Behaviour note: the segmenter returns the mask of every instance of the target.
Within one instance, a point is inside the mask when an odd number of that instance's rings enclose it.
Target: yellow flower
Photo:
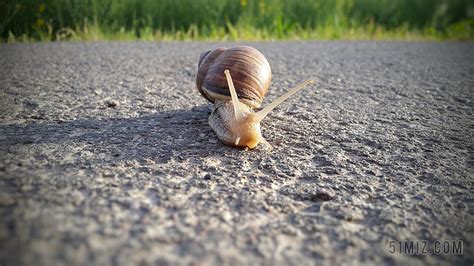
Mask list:
[[[240,3],[242,7],[246,7],[247,5],[247,0],[240,0]]]
[[[45,8],[45,4],[43,3],[42,2],[39,6],[39,11],[40,13],[44,12]]]

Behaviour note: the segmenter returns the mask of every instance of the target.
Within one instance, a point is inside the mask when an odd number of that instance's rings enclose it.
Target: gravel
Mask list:
[[[212,47],[237,45],[233,43],[179,42],[66,42],[62,43],[0,44],[0,265],[128,265],[133,264],[224,265],[247,264],[280,265],[349,264],[472,265],[474,261],[474,135],[473,103],[474,97],[474,43],[449,42],[271,42],[249,43],[266,54],[273,71],[272,84],[264,105],[297,83],[313,76],[318,82],[275,110],[262,123],[263,136],[276,148],[270,152],[260,146],[255,150],[247,151],[222,145],[206,122],[211,108],[195,87],[196,66],[201,52]],[[391,242],[425,239],[431,246],[435,241],[462,240],[463,255],[408,255],[389,250]]]

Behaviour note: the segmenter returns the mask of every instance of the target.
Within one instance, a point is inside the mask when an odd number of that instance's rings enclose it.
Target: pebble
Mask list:
[[[114,108],[118,106],[118,102],[115,100],[106,100],[105,102],[106,106],[110,108]]]
[[[232,214],[228,211],[224,211],[221,215],[222,219],[227,222],[230,222],[232,219]]]
[[[318,189],[315,194],[312,195],[311,198],[312,201],[328,201],[334,199],[335,195],[336,194],[332,191],[320,189]]]

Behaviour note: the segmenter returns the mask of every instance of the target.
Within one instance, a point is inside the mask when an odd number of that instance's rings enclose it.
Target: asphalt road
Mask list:
[[[308,78],[315,78],[318,82],[275,110],[262,124],[263,135],[276,148],[270,152],[261,147],[250,152],[222,145],[206,122],[211,108],[195,87],[196,66],[201,52],[214,47],[236,45],[232,43],[179,42],[175,43],[93,42],[86,43],[2,44],[0,50],[0,265],[90,265],[171,264],[216,265],[261,264],[265,265],[362,264],[441,264],[472,265],[474,261],[474,122],[473,118],[474,82],[474,43],[344,42],[286,42],[250,43],[267,56],[273,71],[272,85],[264,104],[279,96],[293,85]],[[463,255],[422,253],[435,250],[435,243],[462,240]],[[398,246],[427,240],[428,250],[418,250],[418,255],[401,254]]]

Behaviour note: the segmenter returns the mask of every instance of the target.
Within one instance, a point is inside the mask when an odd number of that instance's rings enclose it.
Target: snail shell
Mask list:
[[[225,69],[231,70],[234,83],[239,100],[243,102],[252,108],[257,108],[261,106],[264,97],[269,87],[271,79],[271,69],[269,64],[264,55],[254,48],[247,46],[239,46],[231,48],[218,48],[207,51],[201,54],[198,65],[198,71],[196,79],[197,88],[206,99],[214,103],[217,101],[229,101],[231,96],[226,78],[223,74]]]

